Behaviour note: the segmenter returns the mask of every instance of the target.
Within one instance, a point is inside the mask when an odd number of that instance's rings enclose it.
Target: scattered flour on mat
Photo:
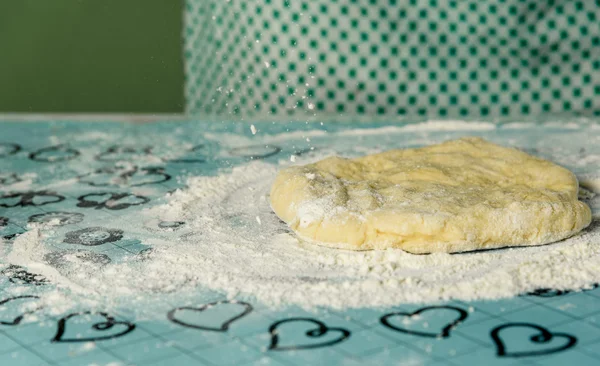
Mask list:
[[[26,267],[28,271],[44,276],[58,287],[38,295],[48,311],[59,314],[74,306],[105,309],[124,307],[139,309],[169,301],[180,304],[180,297],[196,301],[202,289],[211,289],[230,297],[254,299],[272,306],[293,304],[308,308],[322,306],[334,308],[379,307],[453,299],[467,300],[509,297],[541,288],[572,290],[589,288],[600,281],[600,224],[596,221],[582,233],[559,243],[539,247],[517,248],[459,254],[414,255],[395,249],[380,251],[354,252],[326,248],[301,241],[273,214],[267,197],[278,167],[264,162],[253,162],[210,177],[202,176],[189,178],[186,190],[177,190],[168,197],[167,203],[140,212],[119,216],[130,238],[141,237],[152,249],[107,263],[101,253],[91,256],[71,254],[57,261],[49,244],[54,239],[54,227],[30,227],[29,231],[17,237],[12,245],[2,247],[9,263]],[[328,204],[325,200],[306,207],[301,219],[308,222],[328,213]],[[360,135],[398,133],[401,126],[360,131]],[[287,134],[284,138],[326,135],[324,131],[299,131]],[[590,175],[581,182],[593,192],[599,187],[598,178]],[[14,294],[28,294],[29,286],[11,286],[7,290]],[[372,148],[352,146],[353,153],[373,153]],[[251,142],[233,135],[228,141],[234,144]],[[421,127],[423,131],[440,128],[434,121]],[[332,133],[346,137],[358,132],[352,131]],[[481,123],[477,129],[488,130],[492,124]],[[270,143],[282,137],[274,135],[266,138]],[[175,223],[159,229],[160,222]],[[463,125],[457,121],[452,128],[461,129]],[[306,164],[308,157],[297,157]]]
[[[214,177],[196,177],[188,179],[188,189],[175,191],[166,204],[149,209],[144,214],[148,221],[186,222],[182,229],[165,232],[154,230],[153,238],[149,242],[153,249],[130,260],[101,266],[69,259],[69,268],[54,268],[44,264],[46,252],[43,248],[41,230],[32,230],[18,238],[8,259],[11,263],[25,265],[36,273],[40,273],[74,294],[83,295],[90,304],[96,301],[117,304],[139,301],[150,293],[163,294],[151,297],[154,301],[165,293],[184,292],[200,287],[226,293],[230,297],[254,298],[269,305],[295,304],[307,308],[325,306],[334,308],[390,306],[408,302],[427,302],[451,299],[470,300],[509,297],[540,288],[571,289],[588,288],[600,280],[600,227],[596,226],[575,237],[556,244],[529,248],[519,248],[460,254],[412,255],[396,249],[381,251],[353,252],[325,248],[299,241],[271,211],[268,201],[268,191],[278,168],[267,163],[255,162]],[[310,215],[327,214],[322,210],[314,210],[307,215],[308,220],[316,219]],[[54,292],[54,298],[47,301],[56,307],[61,304]]]
[[[589,287],[600,280],[600,234],[594,226],[580,235],[557,244],[530,248],[520,248],[461,254],[414,255],[393,249],[383,251],[353,252],[324,248],[299,241],[270,210],[267,194],[277,170],[274,166],[258,162],[250,165],[234,168],[231,173],[213,177],[196,177],[189,180],[187,190],[175,192],[169,203],[151,210],[148,214],[153,217],[159,215],[165,220],[186,221],[189,225],[189,232],[180,236],[180,242],[173,244],[161,239],[155,241],[156,252],[151,255],[152,260],[165,263],[178,263],[182,272],[203,269],[194,279],[203,285],[233,295],[240,293],[251,295],[268,304],[293,303],[306,307],[329,306],[334,308],[393,305],[405,302],[425,302],[450,299],[491,299],[512,296],[540,288],[577,289]],[[326,204],[307,213],[306,220],[314,220],[314,215],[327,214]],[[256,225],[256,217],[260,218],[261,225]]]

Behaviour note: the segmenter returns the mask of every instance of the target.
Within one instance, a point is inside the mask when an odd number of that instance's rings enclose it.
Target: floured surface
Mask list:
[[[199,267],[203,273],[195,275],[195,280],[204,286],[225,291],[232,296],[242,292],[268,304],[280,305],[287,302],[306,307],[325,306],[337,308],[356,307],[378,307],[410,302],[429,302],[451,299],[491,299],[516,295],[543,287],[574,289],[590,286],[600,279],[600,252],[599,237],[594,228],[576,237],[551,246],[491,251],[454,255],[447,254],[415,255],[396,249],[366,252],[355,252],[323,248],[299,242],[270,211],[266,193],[275,174],[275,167],[262,163],[255,163],[234,169],[233,173],[213,178],[193,178],[188,181],[188,189],[174,194],[170,203],[150,211],[148,215],[171,221],[186,221],[190,226],[187,232],[182,232],[178,244],[171,244],[162,240],[152,241],[157,251],[149,255],[151,262],[160,263],[172,273],[187,273],[191,278]]]
[[[420,126],[371,128],[364,136],[357,130],[343,129],[328,131],[322,129],[266,134],[265,145],[261,145],[261,124],[247,132],[247,136],[207,131],[201,157],[178,156],[164,146],[155,146],[152,155],[141,149],[109,149],[98,155],[115,167],[80,176],[79,181],[99,187],[122,189],[129,185],[133,196],[123,201],[112,193],[96,193],[107,198],[104,211],[109,215],[94,225],[105,229],[74,231],[60,215],[56,222],[29,223],[37,228],[16,238],[7,248],[7,261],[41,275],[58,286],[43,297],[50,308],[63,310],[81,301],[90,305],[103,307],[132,302],[150,314],[157,305],[152,294],[168,293],[185,299],[204,288],[273,305],[295,304],[307,308],[322,306],[336,308],[379,307],[408,302],[428,302],[451,299],[490,299],[513,296],[540,288],[581,289],[600,281],[599,241],[595,226],[568,240],[548,246],[457,254],[412,255],[397,249],[358,253],[325,248],[302,242],[273,214],[269,206],[269,189],[279,167],[293,163],[304,164],[336,153],[349,157],[382,151],[390,147],[424,145],[450,138],[448,130],[461,137],[468,125],[462,122],[450,123],[439,133],[428,123]],[[146,183],[166,172],[136,167],[160,162],[204,162],[211,173],[179,181],[185,186],[166,198],[166,203],[148,209],[144,196],[159,195],[159,186]],[[554,151],[570,144],[555,141],[529,149],[534,154],[543,149],[545,157],[570,167],[583,168],[588,195],[585,200],[595,208],[594,164],[579,163],[586,159],[595,163],[594,155],[580,156],[582,148],[576,147],[576,154]],[[518,140],[537,135],[536,126],[530,130],[500,129],[490,124],[478,123],[470,134],[507,134],[498,143],[519,146]],[[85,241],[109,241],[114,235],[121,241],[130,238],[143,238],[143,243],[121,247],[130,252],[117,258],[98,250],[106,244],[88,246]],[[284,148],[291,148],[293,159],[287,159],[282,147],[270,144],[290,139]],[[318,215],[317,205],[306,209],[306,216]],[[186,130],[175,132],[171,139],[186,135]],[[168,160],[154,152],[163,151]],[[139,248],[137,254],[126,249]],[[83,169],[72,163],[71,169]],[[562,139],[559,133],[551,139]],[[18,294],[21,289],[8,289]]]
[[[358,252],[328,249],[299,241],[268,207],[268,191],[278,169],[294,164],[307,164],[334,154],[351,158],[397,148],[419,147],[465,136],[479,136],[505,146],[512,146],[559,164],[576,173],[581,182],[580,198],[589,205],[596,220],[600,211],[599,191],[600,137],[594,122],[562,128],[560,124],[532,125],[478,123],[474,125],[458,121],[431,122],[420,125],[340,124],[201,123],[196,122],[141,125],[58,123],[3,124],[0,150],[0,230],[2,258],[0,268],[0,356],[22,364],[147,364],[154,361],[175,366],[191,364],[312,364],[316,359],[328,364],[427,364],[440,359],[452,359],[455,364],[481,364],[499,357],[490,332],[526,320],[531,325],[520,334],[502,337],[509,350],[531,347],[562,357],[563,349],[552,351],[559,336],[542,343],[529,341],[541,328],[586,340],[594,334],[595,301],[600,298],[598,282],[598,221],[580,234],[560,243],[544,246],[458,254],[413,255],[397,250]],[[460,320],[446,337],[439,332],[460,314]],[[472,355],[482,355],[477,362],[464,360]],[[576,363],[578,359],[570,347],[566,352]]]

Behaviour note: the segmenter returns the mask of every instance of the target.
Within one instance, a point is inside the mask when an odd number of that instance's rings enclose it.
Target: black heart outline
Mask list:
[[[51,341],[53,343],[62,342],[66,343],[85,342],[93,342],[117,338],[125,335],[131,332],[136,328],[135,324],[124,321],[115,321],[115,319],[106,313],[102,312],[96,312],[87,311],[83,312],[73,313],[61,318],[58,322],[58,326],[57,331],[54,337]],[[73,317],[80,316],[82,315],[99,315],[105,318],[107,322],[100,322],[92,324],[92,328],[99,331],[107,330],[116,325],[125,325],[126,329],[121,332],[106,336],[82,338],[63,338],[66,327],[66,322]]]
[[[65,234],[65,238],[63,239],[63,243],[73,244],[77,244],[89,246],[95,246],[107,243],[117,242],[123,238],[123,230],[100,227],[88,227],[86,228],[69,232]],[[106,232],[109,234],[108,237],[100,240],[89,243],[83,242],[80,237],[83,234],[93,233],[98,231],[102,232]]]
[[[8,278],[9,282],[22,285],[24,283],[29,285],[40,286],[45,285],[51,282],[43,276],[32,273],[27,271],[24,267],[12,264],[7,267],[1,270],[0,273]],[[11,240],[21,234],[14,234],[3,237],[4,239]]]
[[[138,168],[136,165],[128,169],[119,169],[119,167],[108,167],[97,169],[92,172],[78,176],[78,181],[83,184],[87,184],[94,187],[116,187],[120,186],[135,187],[146,185],[157,184],[163,183],[172,179],[172,176],[164,172],[164,168],[160,167],[146,167]],[[150,176],[155,176],[160,177],[159,179],[151,180],[144,182],[134,184],[128,183],[124,184],[100,183],[94,181],[94,177],[98,175],[112,175],[117,176],[127,183],[130,179],[138,173],[141,175]]]
[[[43,148],[29,154],[29,159],[33,161],[53,163],[58,162],[71,160],[77,158],[81,153],[77,150],[71,148],[64,144],[57,145],[51,146]],[[58,158],[54,159],[50,158],[41,158],[37,156],[49,151],[55,151],[53,150],[71,153],[71,155],[65,156]]]
[[[150,202],[150,198],[143,196],[130,193],[102,192],[97,192],[84,195],[77,198],[78,202],[76,206],[83,208],[105,209],[112,210],[122,210],[134,206],[142,205]],[[117,201],[127,197],[134,197],[141,200],[140,202],[136,203],[123,203],[115,205],[108,206],[106,203],[110,201]],[[110,198],[103,201],[96,201],[88,200],[89,197],[95,197],[93,196],[101,197],[106,195],[110,195]]]
[[[68,267],[70,261],[64,257],[71,254],[76,257],[78,261],[86,262],[97,267],[102,267],[108,265],[112,261],[110,257],[103,253],[97,253],[97,252],[80,249],[74,250],[63,250],[48,252],[43,257],[43,261],[59,271],[63,268]]]
[[[311,349],[332,346],[345,340],[350,337],[351,333],[349,330],[339,327],[328,327],[321,321],[311,318],[297,317],[299,318],[291,318],[278,321],[272,324],[269,328],[269,332],[271,336],[271,341],[268,350],[273,351],[281,351],[298,350]],[[331,341],[309,345],[296,345],[280,347],[279,344],[279,337],[277,327],[282,324],[290,322],[295,322],[298,321],[310,322],[318,326],[317,328],[306,331],[306,336],[314,338],[323,336],[330,331],[336,331],[341,333],[341,337],[338,338]]]
[[[251,304],[245,302],[233,300],[224,300],[205,304],[199,307],[179,307],[172,310],[167,313],[167,318],[172,322],[179,325],[190,328],[210,331],[223,332],[228,331],[230,325],[237,320],[242,318],[252,312],[253,308]],[[240,313],[224,322],[217,328],[191,324],[176,319],[175,314],[177,311],[184,310],[188,310],[201,312],[221,304],[239,304],[244,306],[244,310]]]
[[[445,305],[441,305],[439,306],[430,306],[419,309],[411,313],[405,312],[395,312],[384,315],[380,318],[380,322],[386,327],[395,331],[428,338],[448,338],[450,335],[450,331],[454,329],[468,317],[468,313],[463,309],[457,307]],[[456,311],[459,315],[456,319],[449,323],[438,333],[416,331],[400,328],[388,322],[388,318],[395,316],[413,316],[428,311],[436,309],[446,309]]]
[[[121,146],[119,145],[113,145],[103,152],[95,156],[95,160],[105,162],[112,162],[116,161],[121,160],[119,157],[115,158],[110,158],[110,154],[135,154],[152,155],[153,146],[147,146],[140,148],[134,146],[126,145]]]
[[[4,195],[0,196],[0,199],[20,198],[19,202],[13,205],[3,204],[5,203],[0,204],[0,207],[9,208],[30,206],[34,206],[36,207],[61,202],[65,200],[65,197],[54,192],[45,190],[40,191],[18,192]],[[33,201],[36,196],[52,197],[56,200],[35,204]]]
[[[82,213],[61,211],[50,211],[45,213],[31,215],[28,219],[28,223],[38,223],[45,224],[54,219],[58,219],[59,223],[51,226],[62,226],[74,224],[78,224],[84,220],[84,216]],[[50,217],[50,219],[46,218]]]
[[[0,320],[0,324],[4,325],[13,326],[19,325],[25,316],[33,313],[44,308],[44,306],[40,305],[34,309],[25,312],[15,318],[11,322],[1,321]],[[15,300],[22,299],[26,298],[39,299],[39,296],[31,295],[21,295],[23,296],[18,296],[5,299],[0,302],[0,307],[7,303]]]
[[[527,323],[508,323],[499,326],[491,330],[490,335],[496,346],[497,350],[496,356],[501,357],[513,357],[517,358],[521,357],[538,356],[550,354],[563,351],[576,345],[577,341],[576,337],[566,333],[552,333],[545,328],[535,324]],[[568,342],[563,346],[547,350],[537,351],[511,352],[507,352],[504,343],[499,334],[502,330],[511,327],[523,327],[532,328],[537,330],[541,333],[530,337],[531,342],[536,343],[545,343],[550,341],[554,337],[560,337],[568,339]]]

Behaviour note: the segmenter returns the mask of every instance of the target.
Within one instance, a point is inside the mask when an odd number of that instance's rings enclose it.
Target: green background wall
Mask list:
[[[174,113],[183,111],[182,20],[182,0],[54,0],[50,1],[28,0],[1,0],[0,5],[0,112],[135,112]]]

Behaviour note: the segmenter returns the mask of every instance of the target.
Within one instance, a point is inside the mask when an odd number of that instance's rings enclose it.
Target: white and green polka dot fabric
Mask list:
[[[186,96],[188,113],[199,115],[221,115],[246,117],[303,118],[315,115],[396,117],[401,116],[476,118],[512,117],[549,114],[563,114],[581,116],[600,116],[600,0],[571,1],[567,0],[468,0],[462,1],[416,0],[187,0],[185,19]]]

